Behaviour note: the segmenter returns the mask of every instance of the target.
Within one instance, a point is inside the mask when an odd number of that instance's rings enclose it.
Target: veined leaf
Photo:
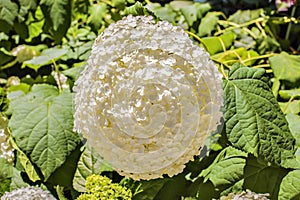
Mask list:
[[[228,79],[224,80],[225,101],[226,111],[224,115],[226,123],[226,131],[228,139],[233,146],[237,148],[253,154],[257,157],[259,156],[270,162],[280,165],[284,160],[293,157],[295,152],[294,147],[295,140],[289,130],[288,124],[271,90],[268,85],[268,80],[264,75],[266,70],[262,69],[249,68],[237,63],[230,70]]]
[[[86,147],[81,155],[81,156],[77,165],[77,167],[73,181],[73,186],[77,191],[81,192],[85,192],[86,190],[85,186],[86,178],[90,175],[95,174],[99,174],[104,171],[113,171],[111,167],[95,152],[93,148],[88,145],[86,145]]]
[[[38,166],[44,176],[45,180],[60,166],[65,162],[66,158],[75,148],[80,141],[79,137],[76,133],[72,132],[73,128],[72,98],[72,94],[66,90],[61,93],[60,94],[56,87],[44,84],[46,85],[35,85],[32,87],[32,91],[25,95],[24,93],[18,92],[9,93],[9,98],[11,102],[12,116],[9,125],[16,143],[21,150],[28,156],[30,160]]]
[[[280,190],[278,196],[278,200],[284,200],[289,199],[296,200],[300,198],[300,186],[299,188],[300,182],[300,170],[295,170],[290,172],[289,172],[287,176],[284,177],[282,181],[280,186]]]

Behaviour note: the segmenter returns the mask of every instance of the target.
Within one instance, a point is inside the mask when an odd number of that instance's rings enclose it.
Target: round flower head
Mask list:
[[[20,188],[16,190],[14,190],[10,192],[6,192],[1,198],[1,200],[56,200],[48,191],[42,190],[42,189],[38,187],[28,186],[29,187]]]
[[[205,51],[193,43],[183,29],[172,25],[165,21],[154,22],[153,17],[137,16],[139,17],[128,16],[114,24],[110,25],[96,40],[86,67],[76,82],[74,89],[76,93],[75,100],[75,130],[81,132],[91,146],[120,174],[136,179],[152,179],[161,177],[165,174],[172,176],[183,171],[185,164],[197,155],[207,135],[217,128],[221,116],[220,107],[222,103],[222,97],[221,76]]]

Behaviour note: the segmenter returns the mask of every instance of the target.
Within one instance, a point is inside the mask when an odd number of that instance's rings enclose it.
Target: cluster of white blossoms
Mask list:
[[[27,186],[29,187],[25,187],[14,190],[10,192],[5,192],[5,193],[1,198],[1,200],[56,200],[49,192],[41,189],[42,188],[31,186]]]
[[[111,25],[96,39],[86,66],[81,75],[75,83],[74,91],[76,92],[75,99],[74,129],[83,134],[89,144],[120,174],[135,179],[152,179],[161,177],[165,174],[172,176],[182,172],[187,162],[193,160],[193,156],[198,154],[208,134],[215,130],[220,123],[221,113],[219,108],[223,105],[221,76],[205,51],[193,42],[182,28],[174,26],[168,22],[162,21],[155,23],[152,17],[140,16],[128,16]]]
[[[11,144],[9,138],[9,133],[7,128],[8,124],[8,119],[5,117],[1,115],[0,116],[0,157],[3,158],[7,159],[8,162],[12,163],[14,160],[14,149]]]
[[[241,193],[237,194],[230,193],[228,196],[224,196],[219,199],[221,200],[269,200],[269,198],[267,197],[271,196],[267,193],[263,194],[258,194],[251,191],[247,189],[246,191],[242,191]]]

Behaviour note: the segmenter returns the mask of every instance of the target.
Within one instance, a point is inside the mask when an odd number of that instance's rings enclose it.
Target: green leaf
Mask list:
[[[28,14],[28,18],[26,22],[29,34],[29,36],[26,40],[26,42],[31,42],[33,38],[34,38],[40,35],[43,31],[42,27],[43,27],[45,20],[44,21],[44,16],[42,12],[40,5],[36,10],[34,16],[33,15],[31,12]]]
[[[293,83],[293,84],[299,82],[300,80],[300,56],[293,55],[289,55],[289,54],[285,52],[281,52],[281,53],[274,56],[270,58],[269,59],[271,67],[276,78]]]
[[[241,24],[247,22],[251,20],[256,19],[260,16],[260,14],[264,12],[264,10],[262,9],[258,9],[254,10],[239,10],[233,14],[228,18],[228,21],[234,22],[238,24]]]
[[[10,189],[11,191],[14,190],[24,187],[28,186],[28,184],[24,182],[21,176],[21,172],[15,168],[13,170],[13,175],[11,179]]]
[[[286,90],[280,90],[279,93],[280,97],[284,99],[288,99],[287,100],[291,98],[291,97],[295,98],[296,97],[300,97],[300,88],[296,89]]]
[[[249,189],[254,192],[259,193],[269,193],[272,199],[276,199],[278,195],[280,184],[284,176],[287,174],[288,170],[287,170],[283,168],[274,166],[275,165],[270,165],[266,162],[262,160],[252,157],[251,157],[247,159],[246,165],[244,171],[244,186],[243,184],[244,189]]]
[[[33,69],[37,71],[41,66],[47,65],[52,63],[52,62],[57,60],[66,54],[67,50],[65,49],[60,49],[56,47],[52,48],[51,48],[43,50],[39,56],[37,56],[33,57],[33,59],[25,61],[23,64],[23,67],[27,66],[28,67]]]
[[[12,145],[17,151],[17,158],[20,163],[24,169],[26,173],[30,180],[34,182],[40,180],[40,178],[36,171],[36,170],[32,163],[26,155],[17,145],[14,141],[15,140],[11,140],[12,144]]]
[[[145,6],[145,7],[152,12],[159,18],[162,20],[165,20],[170,22],[174,22],[177,15],[176,13],[169,4],[167,4],[163,7],[158,3],[152,3]]]
[[[294,153],[294,145],[295,140],[289,130],[288,124],[270,88],[269,89],[268,80],[264,75],[266,70],[245,67],[241,64],[237,63],[230,69],[228,79],[224,80],[225,104],[226,110],[224,116],[226,124],[226,131],[228,139],[233,146],[237,148],[253,154],[257,157],[259,156],[270,162],[280,165],[285,159],[293,157]]]
[[[228,66],[230,66],[237,62],[244,62],[245,65],[249,66],[253,65],[256,61],[256,58],[259,57],[259,54],[253,50],[248,50],[248,51],[244,48],[240,48],[236,49],[230,50],[220,53],[216,54],[211,56],[212,59],[219,62],[219,63],[223,63]],[[217,46],[213,47],[214,48],[218,47]],[[220,47],[219,48],[220,50]]]
[[[77,165],[77,167],[73,181],[73,186],[77,191],[81,192],[85,192],[86,190],[85,185],[86,179],[89,175],[96,174],[100,174],[101,172],[108,171],[113,171],[111,167],[101,158],[101,156],[96,153],[93,148],[88,145],[86,145],[86,147],[81,156]]]
[[[10,178],[13,176],[13,168],[12,164],[8,162],[5,158],[0,157],[0,169],[1,167],[0,176],[0,181]]]
[[[189,5],[181,8],[180,10],[185,18],[189,26],[192,26],[195,21],[196,23],[198,15],[202,16],[200,11],[200,14],[198,14],[198,11],[196,5],[200,3],[196,3],[196,4]]]
[[[221,189],[227,188],[233,185],[243,179],[243,170],[244,168],[246,163],[247,153],[243,152],[232,147],[228,147],[224,149],[223,149],[213,163],[206,169],[201,172],[200,176],[203,176],[205,181],[210,180],[216,188],[223,188]]]
[[[205,17],[201,19],[201,22],[198,28],[198,35],[201,37],[205,35],[211,35],[212,31],[214,31],[216,29],[217,23],[218,22],[220,13],[218,12],[208,12],[205,16]]]
[[[59,43],[64,35],[65,35],[70,25],[71,21],[71,0],[43,0],[39,3],[41,7],[46,20],[44,28],[48,31],[57,43]]]
[[[217,53],[226,51],[232,44],[235,38],[233,33],[232,32],[228,32],[218,37],[206,37],[202,39],[203,44],[204,44],[207,49],[206,50],[210,53],[208,54],[213,55]],[[202,46],[203,48],[203,45]]]
[[[299,148],[300,148],[300,116],[298,115],[292,114],[288,114],[287,113],[286,118],[289,124],[289,129],[290,127],[291,132],[295,138],[296,140],[296,147]]]
[[[284,114],[292,113],[297,114],[300,112],[300,100],[293,100],[295,101],[287,102],[279,102],[279,105]]]
[[[155,198],[159,192],[163,187],[169,180],[168,178],[163,178],[165,179],[155,179],[147,181],[137,181],[134,183],[138,185],[140,192],[133,196],[132,199],[135,200],[148,200],[155,199]]]
[[[28,156],[31,161],[39,167],[46,181],[53,172],[65,162],[66,158],[75,148],[80,140],[78,135],[72,131],[73,127],[72,99],[72,95],[69,91],[65,90],[60,94],[56,87],[44,84],[40,85],[34,85],[31,92],[26,95],[19,92],[14,92],[9,94],[9,98],[11,102],[10,106],[12,110],[12,116],[9,125],[16,143],[23,152]]]
[[[11,26],[15,25],[14,24],[14,21],[15,19],[18,15],[18,6],[17,4],[12,2],[9,0],[0,0],[0,20],[2,20],[9,24]],[[0,29],[1,31],[1,27]]]
[[[287,176],[284,177],[281,183],[280,188],[279,194],[278,196],[278,200],[285,200],[289,199],[294,200],[300,199],[300,186],[299,188],[300,182],[300,170],[295,170],[290,172],[289,172]]]
[[[141,4],[143,3],[137,2],[133,5],[128,7],[127,6],[124,10],[124,14],[126,15],[130,15],[130,14],[135,16],[142,15],[147,15],[148,13],[147,9]]]
[[[103,3],[97,3],[99,4],[94,4],[94,5],[90,7],[90,13],[91,13],[88,19],[88,23],[90,23],[95,31],[98,31],[101,26],[105,24],[105,21],[103,20],[107,12],[107,4]]]

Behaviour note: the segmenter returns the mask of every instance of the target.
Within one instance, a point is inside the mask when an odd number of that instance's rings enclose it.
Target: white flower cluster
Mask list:
[[[5,193],[1,198],[1,200],[56,200],[48,191],[42,190],[42,189],[38,187],[29,186],[27,187],[19,188],[19,189],[11,191],[12,192],[5,192]]]
[[[76,82],[74,89],[76,93],[75,100],[74,129],[83,134],[89,144],[117,171],[121,174],[136,179],[152,179],[161,177],[165,174],[172,176],[181,172],[188,161],[193,160],[193,156],[199,154],[199,150],[207,136],[220,124],[222,100],[221,76],[207,54],[203,49],[196,45],[192,41],[182,28],[174,26],[166,21],[160,21],[155,23],[152,17],[138,16],[139,17],[128,16],[114,24],[110,25],[96,40],[86,67]]]
[[[225,197],[226,196],[221,197],[220,200],[269,200],[269,195],[268,193],[264,194],[259,194],[252,192],[251,191],[247,189],[246,191],[242,191],[241,193],[237,194],[230,193],[229,195]]]
[[[5,117],[1,115],[0,116],[0,157],[8,160],[8,162],[12,163],[14,160],[14,149],[11,144],[9,138],[9,133],[7,129],[8,123],[8,119]]]

